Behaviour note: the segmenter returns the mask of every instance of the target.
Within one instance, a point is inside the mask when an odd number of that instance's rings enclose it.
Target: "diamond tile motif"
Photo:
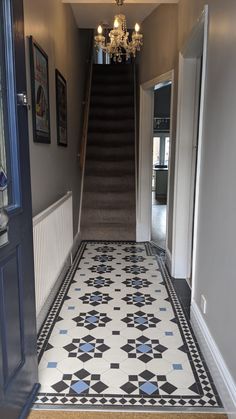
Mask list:
[[[158,359],[162,358],[162,354],[169,348],[164,347],[166,346],[161,345],[158,339],[152,339],[152,340],[142,335],[139,338],[135,339],[128,339],[127,343],[125,346],[121,347],[121,349],[128,353],[128,358],[136,358],[146,363],[153,359],[160,358]]]
[[[58,407],[64,404],[73,409],[81,408],[90,409],[137,409],[157,410],[163,407],[180,410],[213,408],[217,411],[222,405],[209,373],[201,357],[190,327],[176,295],[164,263],[164,253],[154,257],[150,243],[118,242],[95,242],[82,242],[72,266],[68,272],[38,337],[39,377],[41,388],[35,403],[40,407]]]
[[[157,324],[161,321],[152,314],[143,312],[144,311],[139,311],[135,313],[128,313],[126,317],[121,320],[126,323],[128,328],[129,327],[135,327],[140,330],[143,331],[146,329],[156,327]]]
[[[140,253],[144,253],[144,249],[142,247],[134,246],[128,246],[130,247],[126,247],[123,249],[125,253],[134,253],[132,254]]]
[[[93,250],[96,250],[94,251],[101,253],[99,252],[104,253],[111,253],[115,251],[116,249],[114,247],[106,245],[104,245],[99,247]]]
[[[84,304],[89,304],[93,306],[96,306],[102,304],[108,304],[109,302],[110,301],[114,299],[110,297],[109,294],[105,294],[98,291],[96,291],[91,293],[87,293],[82,297],[80,297],[80,299],[83,303]]]
[[[104,340],[105,339],[97,339],[90,335],[88,335],[83,338],[78,338],[72,339],[72,342],[64,347],[65,350],[69,352],[68,356],[71,358],[77,358],[84,362],[85,362],[92,358],[102,358],[103,353],[110,349],[109,346],[105,345]]]
[[[100,313],[94,310],[93,310],[89,312],[80,313],[80,315],[71,320],[75,321],[77,326],[86,328],[89,330],[91,330],[97,327],[105,327],[107,323],[111,321],[112,319],[107,316],[106,313]]]
[[[114,282],[109,279],[110,278],[105,278],[101,276],[97,276],[96,278],[90,278],[86,281],[85,282],[89,287],[93,287],[97,289],[103,288],[104,287],[108,287],[114,283]]]
[[[152,286],[152,282],[149,281],[145,278],[136,277],[132,278],[128,278],[124,281],[122,283],[127,287],[131,287],[138,290],[142,288],[148,288],[151,284]]]
[[[128,255],[124,257],[123,260],[127,262],[135,263],[142,262],[146,260],[147,259],[140,255]]]
[[[103,255],[97,255],[91,258],[95,261],[102,262],[100,263],[110,262],[114,260],[114,257],[111,255],[105,254],[101,254]]]
[[[131,266],[127,266],[124,268],[123,269],[126,273],[130,273],[136,275],[143,273],[145,273],[150,269],[145,268],[144,266],[132,265]]]
[[[97,266],[96,265],[92,266],[93,267],[88,268],[91,272],[95,272],[100,274],[109,273],[113,271],[115,269],[113,268],[109,265],[102,264]]]
[[[138,394],[141,396],[149,396],[156,397],[160,395],[160,388],[164,385],[169,384],[167,381],[165,376],[160,376],[154,374],[148,370],[144,370],[138,375],[129,375],[129,381],[122,386],[121,389],[124,390],[130,394]],[[172,394],[176,390],[175,386],[169,388]]]
[[[93,394],[99,393],[97,394],[101,394],[104,390],[108,388],[102,381],[101,383],[101,378],[99,374],[91,374],[83,368],[82,370],[78,371],[74,374],[65,374],[62,376],[62,380],[54,384],[52,387],[57,393],[62,393],[76,396],[79,395],[87,395],[89,392]]]
[[[148,305],[152,305],[153,302],[156,301],[153,297],[150,296],[150,294],[143,294],[139,292],[137,292],[133,294],[127,294],[126,297],[125,297],[121,299],[127,303],[127,305],[134,305],[140,307],[146,306]]]

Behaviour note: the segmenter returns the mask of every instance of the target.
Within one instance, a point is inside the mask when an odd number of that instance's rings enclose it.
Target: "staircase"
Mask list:
[[[81,226],[82,239],[93,240],[135,240],[136,236],[135,180],[135,141],[134,74],[132,65],[94,65],[93,69],[87,142]]]

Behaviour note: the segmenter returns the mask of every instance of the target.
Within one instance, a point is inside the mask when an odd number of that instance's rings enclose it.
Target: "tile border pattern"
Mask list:
[[[223,407],[212,379],[195,338],[190,324],[184,313],[175,291],[164,260],[164,254],[160,255],[155,255],[161,273],[171,302],[173,311],[176,317],[179,328],[183,341],[186,346],[186,351],[197,384],[200,390],[199,395],[193,396],[174,396],[164,395],[157,397],[126,395],[84,395],[78,396],[58,393],[39,393],[34,404],[36,408],[43,408],[48,407],[57,408],[62,405],[78,409],[99,408],[115,408],[113,409],[125,408],[135,410],[139,410],[145,407],[152,410],[171,408],[192,409],[197,408],[211,408],[218,409]],[[40,360],[47,345],[50,335],[66,296],[86,247],[87,241],[81,243],[72,265],[68,272],[49,313],[39,333],[38,340],[38,356]],[[147,256],[154,256],[150,243],[144,243]],[[134,244],[134,242],[118,242],[121,244]],[[101,243],[101,241],[90,241],[93,243]],[[111,244],[117,242],[102,242]]]

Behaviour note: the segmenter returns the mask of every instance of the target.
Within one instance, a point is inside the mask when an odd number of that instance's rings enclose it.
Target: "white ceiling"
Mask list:
[[[63,3],[70,3],[78,26],[80,28],[96,28],[100,23],[112,25],[113,23],[114,15],[118,13],[125,13],[127,20],[127,26],[130,28],[134,27],[136,22],[142,23],[142,22],[160,3],[178,3],[178,0],[125,0],[125,4],[121,7],[117,7],[114,0],[62,0]]]

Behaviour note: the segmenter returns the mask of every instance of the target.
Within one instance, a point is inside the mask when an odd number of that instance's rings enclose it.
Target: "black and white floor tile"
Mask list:
[[[165,267],[162,255],[154,256],[149,245],[121,242],[83,242],[73,264],[64,281],[60,291],[42,328],[38,339],[40,392],[37,397],[36,407],[55,406],[64,404],[76,408],[121,407],[139,409],[145,406],[149,409],[172,408],[222,408],[221,402],[179,301]]]

